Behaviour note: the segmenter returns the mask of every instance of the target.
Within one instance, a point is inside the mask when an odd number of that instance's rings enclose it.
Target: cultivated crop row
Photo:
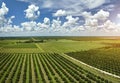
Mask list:
[[[0,83],[5,83],[3,82],[10,83],[110,83],[112,82],[108,80],[94,74],[84,69],[67,59],[60,55],[56,53],[0,53]]]
[[[115,74],[119,76],[120,76],[120,49],[118,48],[100,48],[102,49],[97,49],[85,51],[77,52],[71,52],[66,54],[68,55],[85,63],[100,69],[106,71],[110,73]]]

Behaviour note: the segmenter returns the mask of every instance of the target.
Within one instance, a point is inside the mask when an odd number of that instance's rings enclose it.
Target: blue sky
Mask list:
[[[120,35],[120,9],[120,1],[118,0],[59,0],[61,1],[55,0],[0,0],[0,22],[0,36],[47,36],[62,36],[66,35],[71,36],[101,36],[116,35]]]

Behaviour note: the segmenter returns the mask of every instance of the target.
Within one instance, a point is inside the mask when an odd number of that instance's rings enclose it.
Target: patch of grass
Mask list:
[[[47,52],[53,52],[51,51],[56,52],[65,52],[63,53],[70,52],[74,52],[83,50],[87,50],[97,48],[104,47],[105,45],[100,43],[99,41],[79,41],[67,40],[63,39],[65,40],[60,39],[62,40],[55,41],[51,41],[44,43],[39,43],[42,48]],[[59,51],[56,51],[57,50]]]

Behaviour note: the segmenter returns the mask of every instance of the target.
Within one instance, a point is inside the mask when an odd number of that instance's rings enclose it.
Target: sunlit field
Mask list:
[[[120,11],[120,0],[0,0],[0,83],[120,83]]]
[[[120,83],[120,38],[118,37],[18,37],[20,38],[15,37],[13,38],[0,38],[0,83]]]

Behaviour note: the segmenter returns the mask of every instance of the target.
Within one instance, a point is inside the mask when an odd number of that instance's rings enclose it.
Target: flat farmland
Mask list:
[[[0,69],[3,69],[0,72],[0,79],[1,77],[0,83],[5,83],[3,82],[10,83],[10,82],[17,83],[31,83],[29,82],[36,83],[49,83],[47,82],[54,83],[59,83],[63,82],[70,83],[86,83],[84,82],[91,83],[99,83],[97,82],[104,83],[111,83],[113,82],[102,77],[98,76],[94,74],[89,71],[86,70],[75,64],[69,60],[60,55],[55,53],[54,54],[44,53],[30,54],[26,54],[22,53],[24,54],[0,54],[3,56],[0,56]]]
[[[119,58],[120,52],[119,45],[120,41],[119,39],[115,40],[115,39],[102,38],[98,38],[92,37],[94,38],[68,37],[46,37],[33,37],[35,38],[28,37],[30,38],[1,38],[0,45],[0,83],[120,83],[120,77],[119,79],[120,74],[119,67],[120,61],[119,63],[120,56]],[[111,75],[100,71],[99,70],[105,71],[106,72],[111,73]],[[96,68],[100,69],[98,70],[94,69]],[[76,61],[79,60],[80,62]],[[87,64],[88,66],[84,65]],[[86,64],[81,64],[84,63]],[[93,67],[88,67],[91,66]],[[115,75],[117,76],[112,76]]]

